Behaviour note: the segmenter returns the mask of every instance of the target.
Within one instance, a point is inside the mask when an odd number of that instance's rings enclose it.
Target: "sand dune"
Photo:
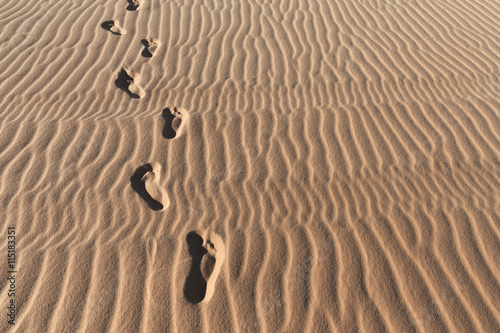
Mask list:
[[[0,1],[0,168],[1,255],[7,255],[7,227],[16,227],[16,326],[0,319],[0,332],[499,332],[500,323],[500,72],[500,40],[498,3],[493,1],[295,0],[278,2],[248,1],[8,1]],[[7,314],[9,282],[3,281],[0,302]]]

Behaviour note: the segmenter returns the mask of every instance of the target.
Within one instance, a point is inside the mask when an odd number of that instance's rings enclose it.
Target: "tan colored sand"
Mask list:
[[[7,324],[8,286],[5,279],[0,296],[0,332],[499,332],[500,323],[500,82],[500,21],[497,1],[302,0],[280,1],[124,1],[0,0],[0,247],[2,278],[6,273],[7,227],[15,226],[17,243],[16,326]],[[220,236],[213,252],[202,229]],[[152,161],[162,167],[156,175]]]

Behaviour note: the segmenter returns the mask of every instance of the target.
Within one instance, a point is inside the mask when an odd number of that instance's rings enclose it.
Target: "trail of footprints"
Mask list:
[[[125,91],[133,98],[140,98],[144,96],[144,89],[139,85],[140,74],[132,71],[126,68],[122,68],[118,75],[118,79],[114,82],[117,86]],[[149,37],[141,40],[141,42],[144,46],[144,49],[141,54],[143,57],[152,58],[160,44],[159,39]],[[119,19],[113,19],[102,23],[102,28],[116,35],[123,35],[126,33],[126,29],[120,25]],[[126,10],[135,11],[139,10],[142,1],[138,0],[127,0],[129,4]]]
[[[193,259],[190,271],[186,279],[184,289],[184,295],[189,302],[206,304],[214,294],[216,281],[225,258],[225,245],[221,237],[211,230],[191,231],[186,238],[189,253]],[[170,201],[168,195],[161,185],[161,165],[157,162],[152,162],[141,166],[136,170],[130,179],[132,187],[152,210],[160,211],[168,208]],[[177,107],[167,107],[161,113],[166,123],[162,134],[165,139],[173,139],[179,137],[189,117],[187,110]],[[122,67],[115,82],[116,86],[127,92],[131,98],[140,98],[144,96],[144,90],[140,85],[140,74],[128,68]],[[145,38],[140,41],[144,47],[141,56],[148,58],[153,57],[160,44],[159,40],[155,38]],[[116,35],[124,35],[127,30],[120,25],[118,20],[113,19],[102,23],[103,28]],[[132,11],[139,10],[142,0],[128,0],[127,10]]]

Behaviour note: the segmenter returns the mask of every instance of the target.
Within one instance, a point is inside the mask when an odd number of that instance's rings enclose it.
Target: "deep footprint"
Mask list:
[[[139,10],[140,2],[139,0],[128,0],[129,5],[128,5],[126,9],[129,11],[135,11]]]
[[[158,39],[154,38],[147,38],[141,40],[142,44],[146,47],[145,48],[142,53],[142,56],[145,57],[152,57],[156,51],[160,43]]]
[[[220,236],[217,234],[208,230],[200,232],[192,231],[187,235],[186,240],[188,244],[188,249],[192,259],[191,269],[186,280],[184,291],[185,296],[188,301],[192,303],[208,302],[213,296],[215,289],[215,285],[223,263],[225,259],[225,246]]]
[[[128,93],[130,97],[135,98],[140,98],[144,96],[144,91],[142,87],[138,83],[140,78],[140,74],[131,71],[125,68],[122,68],[118,75],[118,77],[115,82],[116,86]]]
[[[143,165],[136,170],[130,179],[132,188],[139,194],[152,210],[158,211],[167,208],[169,204],[169,200],[160,185],[160,177],[161,167],[159,163],[154,162],[152,163]]]
[[[185,109],[177,107],[168,107],[163,110],[162,115],[165,120],[165,124],[163,132],[163,136],[168,139],[172,139],[178,137],[182,134],[182,130],[186,122],[189,117],[189,113]]]
[[[109,20],[111,21],[106,21],[101,24],[101,27],[117,35],[122,35],[126,33],[126,31],[124,28],[120,27],[119,21],[117,20]]]

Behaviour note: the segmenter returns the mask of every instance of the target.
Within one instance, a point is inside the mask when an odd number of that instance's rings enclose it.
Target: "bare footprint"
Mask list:
[[[172,139],[178,137],[182,134],[182,130],[189,117],[189,113],[185,109],[178,107],[168,107],[163,110],[162,115],[165,120],[165,126],[163,132],[163,136],[168,139]]]
[[[126,33],[126,31],[124,28],[120,27],[119,21],[117,20],[109,20],[111,21],[107,21],[103,22],[101,26],[106,30],[110,31],[114,34],[118,35],[122,35]]]
[[[135,11],[139,10],[139,8],[141,1],[139,0],[128,0],[129,5],[127,6],[127,10],[130,11]]]
[[[221,237],[217,234],[209,230],[205,230],[200,232],[194,231],[190,232],[187,236],[187,241],[190,255],[192,256],[192,264],[190,272],[186,280],[184,289],[184,293],[188,301],[192,303],[207,303],[213,296],[215,289],[216,282],[225,258],[225,246]]]
[[[160,182],[161,164],[155,162],[141,166],[138,168],[130,179],[132,187],[146,202],[152,210],[162,210],[168,207],[170,202],[168,196],[165,191],[161,186]]]
[[[151,171],[146,172],[141,179],[144,182],[147,193],[155,200],[163,205],[163,209],[168,206],[168,198],[165,194],[165,191],[161,188],[160,183],[160,176],[161,166],[158,162],[154,162],[150,164],[151,168]]]
[[[147,57],[152,57],[156,51],[159,45],[160,45],[160,41],[158,39],[154,38],[147,38],[141,40],[142,44],[146,47],[145,48],[142,53],[142,56]]]
[[[139,85],[138,81],[140,80],[140,74],[132,71],[126,68],[122,68],[118,75],[118,79],[115,82],[116,86],[129,93],[130,97],[135,98],[140,98],[144,96],[144,92],[143,88]]]

